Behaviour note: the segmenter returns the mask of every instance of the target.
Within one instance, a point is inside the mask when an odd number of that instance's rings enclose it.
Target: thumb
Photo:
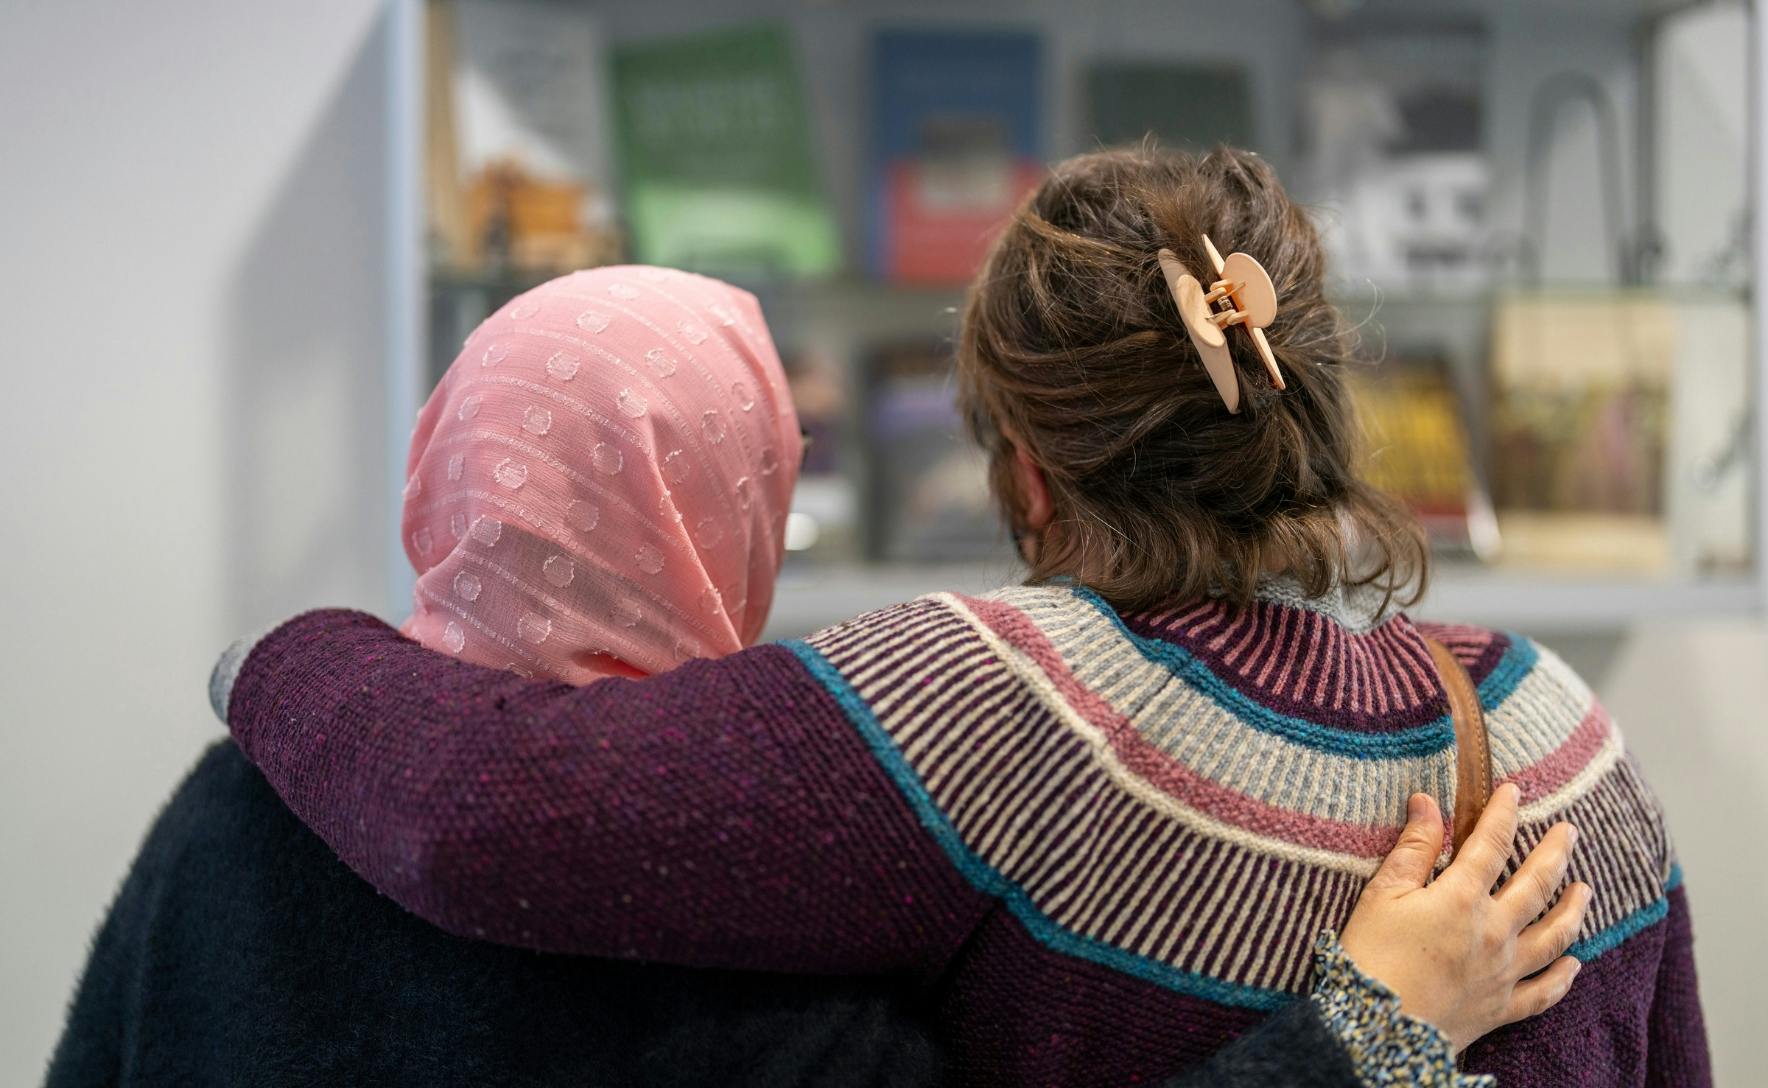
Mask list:
[[[1408,801],[1408,820],[1396,844],[1371,880],[1371,887],[1381,887],[1396,891],[1407,891],[1423,887],[1430,877],[1435,861],[1444,846],[1444,828],[1441,813],[1434,799],[1426,793],[1413,793]]]

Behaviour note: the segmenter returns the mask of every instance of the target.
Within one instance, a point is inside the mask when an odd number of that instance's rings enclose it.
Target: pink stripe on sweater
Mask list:
[[[1538,762],[1522,769],[1504,780],[1518,784],[1525,801],[1546,797],[1566,785],[1591,763],[1608,739],[1612,730],[1611,720],[1599,702],[1592,700],[1591,706],[1579,724],[1560,746]]]
[[[1058,694],[1087,721],[1105,734],[1117,756],[1133,773],[1189,807],[1251,833],[1289,843],[1365,858],[1383,857],[1397,841],[1400,826],[1367,826],[1316,817],[1273,806],[1210,780],[1150,744],[1121,713],[1074,677],[1056,649],[1028,616],[1004,602],[962,597],[964,604],[993,631],[1027,655],[1056,688]]]

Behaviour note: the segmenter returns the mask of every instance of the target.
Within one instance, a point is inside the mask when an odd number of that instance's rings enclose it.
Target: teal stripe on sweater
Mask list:
[[[971,885],[986,894],[999,898],[1035,939],[1055,951],[1105,966],[1158,986],[1221,1004],[1269,1011],[1282,1007],[1296,996],[1286,991],[1236,984],[1181,969],[1065,929],[1038,909],[1025,891],[971,850],[944,811],[934,802],[916,772],[866,702],[832,663],[813,647],[796,639],[782,643],[833,697],[909,803],[920,821]]]
[[[1664,897],[1627,916],[1605,929],[1583,940],[1576,942],[1566,951],[1582,962],[1587,962],[1613,949],[1642,931],[1664,920],[1668,913],[1668,899]]]
[[[1311,748],[1355,759],[1385,759],[1427,757],[1454,746],[1453,721],[1446,715],[1430,724],[1380,734],[1340,729],[1279,712],[1262,705],[1218,677],[1205,663],[1181,646],[1136,634],[1107,603],[1087,588],[1076,587],[1071,591],[1108,619],[1141,654],[1199,690],[1230,715],[1256,729]],[[1529,640],[1509,635],[1509,646],[1495,670],[1478,685],[1482,705],[1489,711],[1504,702],[1538,662],[1538,653]]]
[[[1643,907],[1603,930],[1570,946],[1568,953],[1583,962],[1587,962],[1618,946],[1628,939],[1666,918],[1669,910],[1668,895],[1680,887],[1683,881],[1683,874],[1679,863],[1673,863],[1665,883],[1665,897]]]

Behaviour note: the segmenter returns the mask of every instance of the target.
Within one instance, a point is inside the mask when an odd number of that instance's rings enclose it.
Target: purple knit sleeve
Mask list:
[[[1665,922],[1665,942],[1651,1003],[1648,1031],[1648,1066],[1646,1084],[1655,1088],[1710,1088],[1713,1082],[1704,1018],[1699,998],[1693,951],[1693,936],[1685,888],[1679,884],[1668,892],[1668,912]]]
[[[413,912],[451,932],[536,949],[712,966],[827,972],[937,972],[991,904],[962,880],[828,695],[784,648],[765,646],[642,681],[607,679],[581,688],[531,681],[429,652],[372,617],[348,611],[318,611],[294,619],[257,644],[242,666],[228,705],[232,734],[290,807],[366,879]]]

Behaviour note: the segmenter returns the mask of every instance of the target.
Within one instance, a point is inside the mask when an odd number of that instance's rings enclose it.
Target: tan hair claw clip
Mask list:
[[[1158,258],[1167,283],[1201,359],[1230,413],[1238,413],[1241,393],[1223,329],[1231,325],[1243,325],[1249,333],[1277,389],[1287,388],[1263,330],[1277,315],[1277,297],[1271,278],[1255,258],[1237,250],[1224,260],[1206,235],[1200,237],[1217,276],[1207,289],[1185,269],[1171,249],[1159,249]]]

